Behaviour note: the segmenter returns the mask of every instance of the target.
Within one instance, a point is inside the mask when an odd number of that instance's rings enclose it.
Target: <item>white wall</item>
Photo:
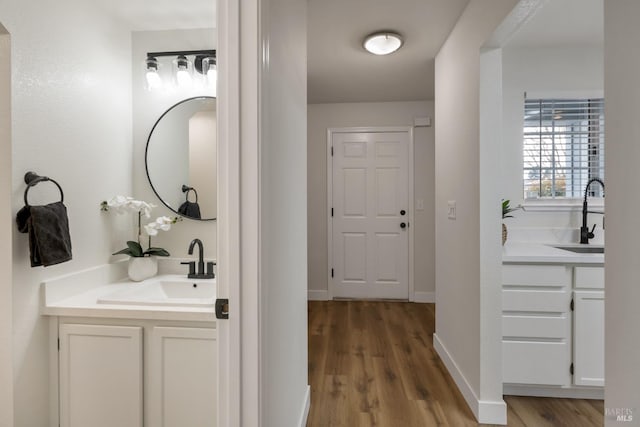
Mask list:
[[[13,426],[13,391],[12,358],[12,261],[11,239],[3,238],[0,243],[0,341],[4,345],[0,347],[0,426]],[[2,224],[2,236],[10,236],[13,225],[11,195],[11,159],[11,45],[11,38],[0,22],[0,182],[2,186],[0,192],[0,224]]]
[[[501,330],[493,326],[499,323],[500,311],[485,303],[485,292],[498,296],[499,282],[492,285],[481,281],[480,255],[485,241],[481,239],[480,228],[487,222],[499,236],[499,221],[490,219],[496,208],[481,207],[480,186],[484,179],[480,170],[489,166],[480,162],[480,49],[517,2],[513,0],[471,0],[436,58],[436,110],[435,114],[436,126],[435,175],[436,179],[435,214],[436,234],[436,334],[433,341],[469,405],[481,422],[497,422],[506,419],[506,408],[502,399],[499,363],[493,358],[487,357],[483,348],[490,346],[500,348]],[[448,201],[457,201],[457,220],[447,219]],[[499,266],[499,257],[494,261]]]
[[[141,31],[132,33],[132,57],[131,62],[133,93],[133,191],[135,197],[159,205],[152,213],[152,219],[159,215],[176,216],[160,202],[150,186],[145,171],[145,149],[148,135],[159,116],[176,103],[190,97],[214,94],[198,88],[166,91],[147,91],[144,86],[144,62],[147,52],[161,51],[215,49],[217,45],[216,30],[210,29],[164,31]],[[205,257],[216,259],[216,221],[199,221],[185,218],[184,220],[173,226],[170,231],[161,233],[153,239],[153,245],[167,249],[173,257],[188,257],[188,246],[192,239],[199,238],[204,243]]]
[[[113,230],[99,209],[99,202],[108,196],[131,188],[131,94],[130,36],[126,26],[84,1],[64,0],[58,2],[0,2],[0,18],[12,37],[12,204],[12,218],[23,205],[24,173],[30,170],[55,178],[64,189],[73,248],[73,260],[56,266],[31,268],[29,262],[27,235],[18,233],[12,219],[13,283],[13,358],[15,427],[45,426],[48,422],[48,320],[40,315],[39,285],[44,279],[109,262],[112,243],[125,241],[125,235],[119,229]],[[55,186],[43,182],[29,192],[31,204],[52,202],[59,197]]]
[[[310,224],[308,238],[309,267],[308,271],[310,296],[321,298],[326,295],[328,282],[327,217],[327,129],[337,127],[404,126],[412,126],[415,117],[434,117],[434,101],[415,101],[410,102],[312,104],[308,106],[308,152],[307,156],[308,178],[308,220]],[[414,199],[424,199],[424,210],[415,210],[413,216],[415,261],[414,266],[415,291],[423,297],[434,298],[435,286],[435,263],[434,198],[434,126],[430,127],[415,127],[414,132]]]
[[[202,189],[212,185],[214,189],[217,188],[217,140],[216,129],[217,123],[215,111],[203,111],[195,114],[189,121],[189,163],[191,166],[189,170],[189,181],[195,189]],[[199,204],[202,213],[215,216],[217,211],[217,192],[206,197],[199,198]]]
[[[265,427],[292,427],[301,425],[309,391],[307,376],[307,135],[306,0],[268,0],[261,2],[262,14],[260,21],[261,39],[268,48],[268,57],[263,58],[260,89],[259,180],[259,227],[260,347],[260,367],[261,425]]]
[[[640,323],[640,287],[637,280],[640,275],[640,252],[637,245],[640,240],[640,228],[638,224],[640,176],[636,174],[640,157],[640,120],[640,87],[637,82],[640,71],[640,53],[637,48],[640,38],[640,28],[637,24],[637,18],[640,14],[640,3],[635,0],[605,0],[605,88],[606,98],[605,113],[607,122],[605,133],[606,138],[607,208],[607,234],[605,324],[605,410],[628,409],[633,408],[633,422],[616,422],[615,417],[605,413],[605,426],[627,425],[640,427],[640,371],[637,364],[640,359],[640,333],[638,327]]]
[[[591,96],[599,92],[602,97],[604,78],[603,47],[566,47],[544,48],[506,47],[503,51],[503,122],[501,197],[511,200],[513,206],[523,203],[522,158],[522,145],[524,92],[533,93],[544,93],[550,96]],[[579,212],[536,212],[529,210],[516,212],[515,217],[507,221],[508,227],[558,227],[579,228],[581,224],[581,216]]]

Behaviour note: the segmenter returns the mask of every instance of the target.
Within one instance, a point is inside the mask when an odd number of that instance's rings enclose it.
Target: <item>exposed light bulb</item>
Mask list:
[[[207,80],[209,84],[215,86],[217,82],[217,70],[215,67],[211,67],[207,72]]]
[[[185,56],[181,55],[176,58],[174,62],[175,68],[175,76],[177,85],[182,88],[187,88],[191,87],[192,83],[192,79],[191,72],[192,72],[191,63]]]
[[[162,81],[157,71],[158,70],[148,70],[146,73],[147,88],[150,90],[158,89],[162,87]]]
[[[148,57],[145,62],[146,68],[146,76],[147,89],[151,91],[160,88],[162,85],[162,80],[159,75],[158,70],[159,64],[156,58]]]
[[[189,73],[187,69],[179,69],[176,74],[176,79],[179,87],[187,87],[191,86],[192,82],[191,74]]]

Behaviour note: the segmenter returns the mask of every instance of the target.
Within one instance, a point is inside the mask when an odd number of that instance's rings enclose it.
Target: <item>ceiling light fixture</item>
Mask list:
[[[161,64],[158,58],[167,57],[175,57],[172,62],[173,80],[178,87],[185,88],[190,88],[194,82],[194,69],[203,76],[198,80],[206,86],[215,88],[217,78],[216,71],[216,50],[193,50],[187,51],[149,52],[145,61],[146,85],[147,89],[151,90],[158,89],[164,86],[164,82],[162,81]]]
[[[386,55],[397,51],[403,44],[403,39],[398,33],[386,31],[380,31],[372,34],[366,37],[363,43],[363,47],[369,52],[376,55]]]

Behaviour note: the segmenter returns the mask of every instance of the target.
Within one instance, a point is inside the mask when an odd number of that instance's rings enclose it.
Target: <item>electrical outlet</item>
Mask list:
[[[448,219],[456,220],[456,202],[455,200],[451,200],[449,201],[448,202],[448,211],[447,215]]]

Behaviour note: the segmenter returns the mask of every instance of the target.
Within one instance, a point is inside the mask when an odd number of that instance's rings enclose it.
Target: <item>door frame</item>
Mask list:
[[[327,128],[327,135],[327,236],[328,247],[327,284],[327,297],[329,300],[333,299],[334,293],[335,281],[331,274],[333,259],[333,224],[331,212],[333,200],[333,173],[332,150],[332,139],[334,134],[341,133],[383,133],[396,132],[407,133],[409,138],[408,158],[408,209],[408,251],[409,255],[408,266],[408,301],[415,302],[414,275],[414,225],[413,221],[414,215],[414,138],[412,126],[383,126],[375,127],[349,127]]]
[[[0,21],[0,170],[0,221],[3,233],[7,238],[0,242],[0,339],[3,345],[0,349],[0,425],[13,425],[13,388],[14,384],[13,371],[13,363],[12,294],[13,282],[12,237],[13,233],[12,202],[12,142],[11,119],[11,36]]]
[[[241,327],[241,318],[244,306],[241,299],[241,253],[240,230],[240,61],[240,9],[239,2],[228,0],[218,0],[217,10],[218,48],[218,89],[217,94],[218,140],[218,200],[217,233],[217,298],[229,298],[229,319],[215,322],[218,336],[218,403],[217,426],[222,427],[242,425],[242,385],[241,380],[242,364],[241,341],[243,337]],[[259,358],[258,353],[247,357]]]

